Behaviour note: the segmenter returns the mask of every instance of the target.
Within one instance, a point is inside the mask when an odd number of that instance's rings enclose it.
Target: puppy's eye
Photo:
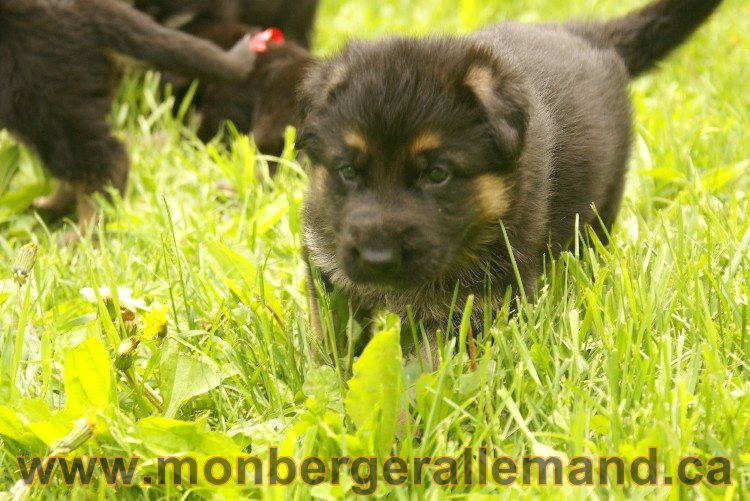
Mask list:
[[[427,182],[432,185],[441,185],[446,183],[450,179],[451,175],[450,171],[443,167],[433,167],[426,171],[424,178]]]
[[[356,181],[359,177],[359,173],[355,167],[351,165],[345,165],[338,168],[339,175],[344,182],[350,183]]]

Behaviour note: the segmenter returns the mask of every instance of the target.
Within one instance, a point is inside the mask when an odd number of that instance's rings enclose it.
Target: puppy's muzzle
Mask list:
[[[407,247],[408,235],[414,233],[416,229],[407,218],[394,214],[381,204],[365,204],[353,209],[348,215],[339,245],[340,256],[349,276],[355,281],[370,282],[400,282],[407,273],[411,254]]]
[[[343,255],[344,263],[350,276],[355,280],[379,282],[384,281],[398,280],[404,259],[404,252],[400,240],[393,232],[377,226],[363,225],[358,224],[349,228],[343,243]]]

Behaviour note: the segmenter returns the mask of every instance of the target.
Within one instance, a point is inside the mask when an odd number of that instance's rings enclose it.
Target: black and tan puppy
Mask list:
[[[574,236],[576,220],[595,229],[603,239],[616,217],[623,191],[631,139],[631,111],[627,89],[629,80],[650,69],[691,34],[719,5],[721,0],[660,0],[624,17],[606,22],[535,25],[505,23],[462,37],[397,38],[351,44],[339,55],[317,65],[304,82],[301,92],[304,117],[299,144],[310,160],[310,184],[304,208],[304,247],[310,263],[330,286],[343,290],[362,320],[383,307],[406,317],[408,304],[429,333],[445,328],[455,287],[460,286],[457,308],[462,308],[469,294],[475,295],[473,325],[481,326],[483,302],[498,308],[508,287],[532,295],[548,245],[559,251]],[[520,275],[520,285],[514,276],[509,246]],[[592,204],[605,225],[599,225]]]
[[[122,192],[127,184],[128,159],[123,145],[113,136],[106,120],[111,104],[113,65],[111,54],[118,53],[152,63],[158,67],[209,79],[242,80],[247,74],[253,55],[246,46],[238,46],[237,50],[227,54],[211,43],[160,26],[147,16],[120,2],[109,0],[0,0],[0,124],[37,153],[50,173],[62,182],[54,195],[35,201],[36,208],[47,210],[53,216],[61,216],[77,201],[82,226],[91,217],[93,208],[87,197],[110,184]]]
[[[267,155],[278,156],[283,152],[286,126],[299,126],[299,116],[296,95],[296,88],[302,80],[307,69],[312,63],[312,57],[308,51],[295,43],[281,40],[276,43],[263,44],[263,50],[259,50],[250,75],[241,83],[217,83],[207,86],[200,103],[201,125],[198,131],[199,138],[206,142],[214,137],[225,122],[231,121],[240,133],[252,133],[259,151]],[[260,32],[253,36],[258,37],[268,32]]]

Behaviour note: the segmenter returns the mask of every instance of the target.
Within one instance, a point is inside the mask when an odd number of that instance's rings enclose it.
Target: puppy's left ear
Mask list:
[[[464,73],[462,84],[471,91],[486,115],[497,147],[505,161],[515,164],[523,150],[529,119],[529,103],[522,81],[514,72],[500,66],[493,56],[484,50],[478,49],[469,59],[469,63]]]
[[[316,110],[324,107],[333,99],[336,92],[345,84],[347,76],[343,63],[336,61],[314,61],[309,67],[304,78],[298,88],[297,93],[297,101],[299,105],[299,111],[303,120]]]

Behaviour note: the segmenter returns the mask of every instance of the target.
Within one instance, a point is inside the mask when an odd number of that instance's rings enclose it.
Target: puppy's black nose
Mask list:
[[[384,273],[391,272],[398,268],[401,262],[401,256],[399,251],[393,245],[380,245],[376,246],[369,246],[360,248],[359,253],[360,263],[365,270],[375,273]]]

